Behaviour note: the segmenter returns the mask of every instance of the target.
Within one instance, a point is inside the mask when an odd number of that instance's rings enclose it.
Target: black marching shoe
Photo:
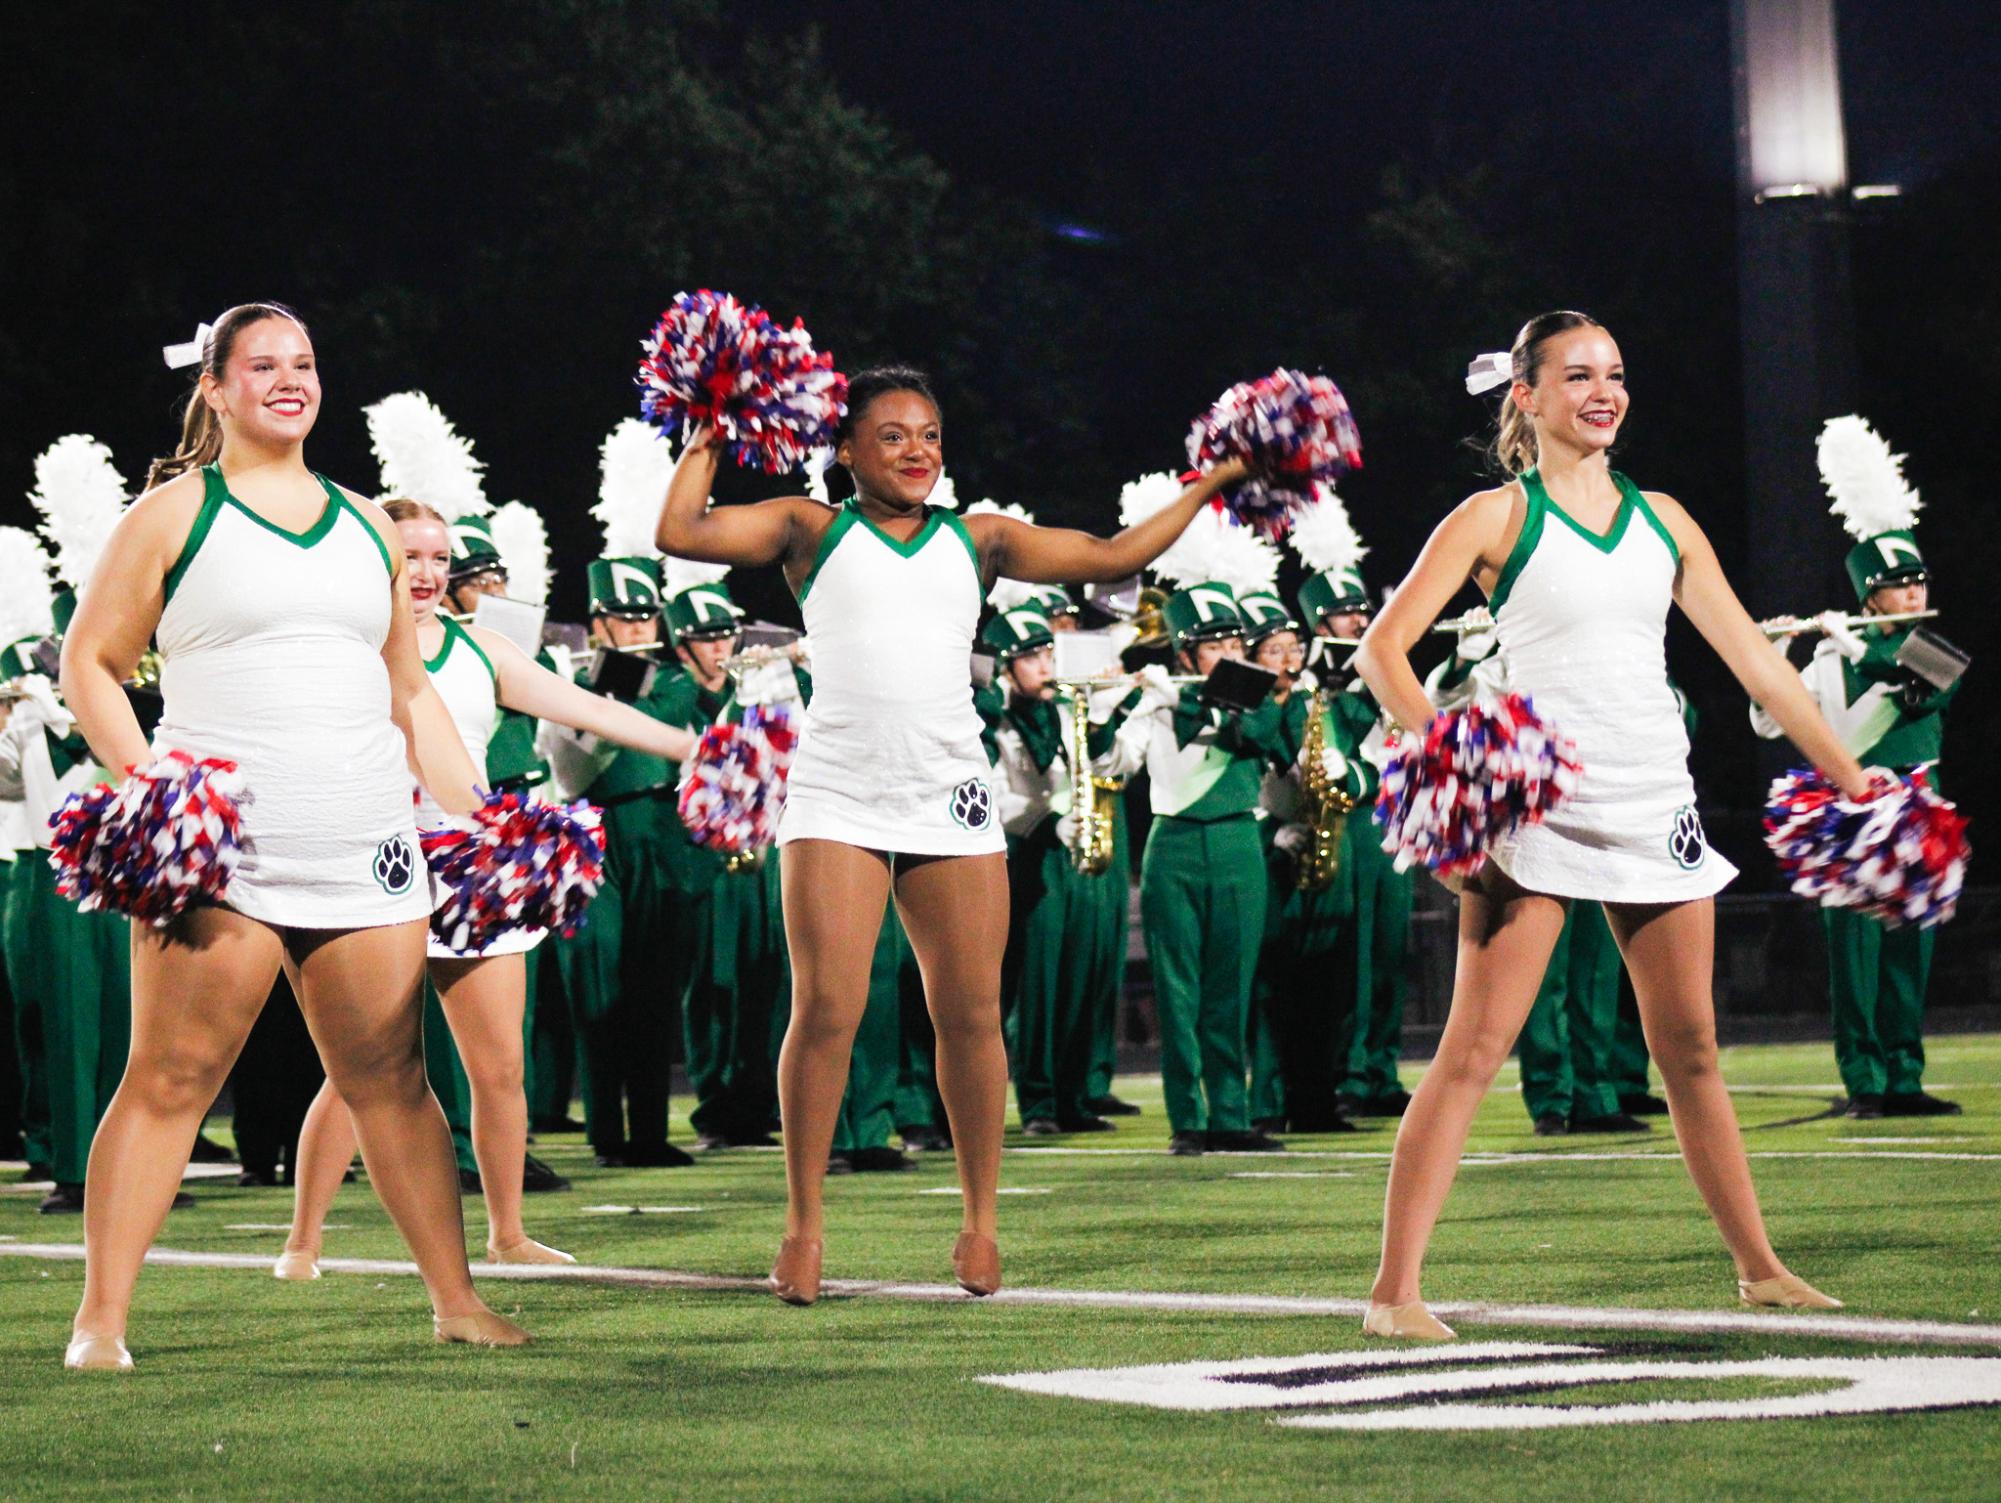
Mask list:
[[[1887,1117],[1922,1117],[1960,1115],[1963,1109],[1959,1104],[1939,1098],[1920,1090],[1907,1093],[1886,1093],[1882,1099],[1882,1114]]]
[[[483,1184],[480,1175],[476,1170],[461,1169],[457,1170],[462,1195],[482,1194]]]
[[[1265,1117],[1252,1120],[1251,1127],[1252,1132],[1273,1136],[1285,1130],[1287,1120],[1282,1117]]]
[[[1353,1133],[1361,1130],[1353,1120],[1338,1113],[1298,1115],[1291,1119],[1291,1130],[1296,1133]]]
[[[581,1133],[586,1130],[583,1122],[565,1117],[537,1117],[531,1122],[532,1131],[538,1134],[573,1133]]]
[[[656,1144],[637,1145],[628,1144],[623,1157],[626,1166],[652,1168],[685,1167],[693,1165],[696,1161],[690,1154],[670,1143],[661,1142]]]
[[[198,1133],[190,1152],[190,1163],[227,1163],[236,1161],[235,1153]]]
[[[275,1166],[247,1166],[242,1168],[237,1177],[237,1186],[245,1188],[277,1187],[279,1181],[279,1173]]]
[[[1648,1124],[1624,1112],[1610,1115],[1587,1117],[1572,1117],[1569,1124],[1572,1133],[1621,1134],[1649,1133],[1653,1130]]]
[[[775,1148],[779,1146],[778,1140],[767,1132],[752,1130],[747,1132],[732,1134],[726,1138],[723,1146],[729,1148]]]
[[[1357,1095],[1342,1093],[1335,1096],[1335,1108],[1337,1113],[1350,1119],[1378,1115],[1372,1108],[1371,1102]]]
[[[1619,1110],[1631,1116],[1638,1117],[1663,1116],[1669,1115],[1669,1105],[1663,1098],[1647,1093],[1622,1094],[1618,1099]]]
[[[53,1190],[40,1202],[38,1209],[41,1215],[75,1214],[81,1213],[84,1207],[84,1185],[57,1182]]]
[[[1547,1113],[1534,1119],[1533,1129],[1536,1136],[1565,1136],[1571,1131],[1571,1125],[1566,1116],[1556,1113]]]
[[[544,1193],[566,1191],[572,1187],[570,1181],[544,1162],[531,1155],[524,1155],[523,1193]]]
[[[1207,1134],[1207,1146],[1211,1151],[1232,1152],[1284,1152],[1285,1143],[1261,1131],[1212,1131]]]
[[[1409,1106],[1412,1098],[1407,1091],[1398,1088],[1372,1099],[1369,1104],[1370,1110],[1368,1114],[1380,1116],[1401,1117]]]
[[[1062,1130],[1053,1118],[1035,1117],[1026,1120],[1022,1125],[1023,1136],[1031,1137],[1053,1137],[1061,1134]]]
[[[1207,1139],[1203,1132],[1185,1131],[1172,1134],[1167,1151],[1171,1156],[1200,1156],[1206,1151]]]
[[[887,1145],[853,1149],[848,1156],[852,1170],[857,1173],[901,1172],[915,1167],[914,1161],[895,1148]]]
[[[1874,1093],[1857,1093],[1846,1102],[1841,1114],[1854,1120],[1875,1120],[1885,1116],[1885,1096]]]
[[[837,1150],[830,1153],[825,1173],[830,1176],[852,1174],[855,1170],[851,1152]]]
[[[952,1146],[950,1137],[937,1126],[927,1124],[905,1127],[899,1130],[906,1152],[949,1152]]]
[[[21,1183],[54,1182],[53,1166],[46,1162],[28,1161]]]
[[[1114,1125],[1102,1117],[1094,1114],[1087,1114],[1074,1118],[1059,1119],[1059,1128],[1065,1133],[1095,1133],[1115,1130]]]
[[[1143,1109],[1139,1106],[1125,1101],[1114,1095],[1109,1094],[1092,1100],[1087,1103],[1091,1111],[1101,1117],[1112,1117],[1135,1116],[1142,1114]]]

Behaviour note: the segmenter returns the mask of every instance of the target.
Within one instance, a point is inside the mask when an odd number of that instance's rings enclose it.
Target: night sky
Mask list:
[[[1695,505],[1729,566],[1739,556],[1744,407],[1735,369],[1735,199],[1727,5],[1715,0],[1565,6],[1434,0],[1349,4],[1240,0],[1235,3],[719,3],[627,6],[646,19],[706,18],[706,51],[814,25],[834,84],[951,175],[954,197],[993,193],[1025,205],[1042,228],[1036,274],[1091,307],[1091,397],[1040,453],[948,452],[948,465],[980,492],[1109,529],[1117,478],[1170,465],[1189,418],[1225,384],[1285,361],[1323,365],[1355,394],[1370,467],[1345,489],[1382,583],[1396,578],[1449,502],[1482,482],[1470,447],[1484,409],[1456,392],[1466,358],[1505,343],[1537,305],[1586,306],[1623,329],[1636,397],[1624,467]],[[411,385],[430,390],[487,462],[489,496],[538,504],[557,537],[559,614],[578,610],[599,438],[632,404],[629,352],[674,286],[594,281],[605,247],[579,235],[564,292],[529,285],[442,329],[402,313],[474,272],[489,276],[532,234],[561,245],[561,226],[524,223],[505,162],[541,134],[533,55],[515,61],[510,95],[467,102],[452,93],[454,50],[501,45],[532,6],[447,7],[360,0],[345,9],[385,34],[366,60],[313,45],[314,18],[227,4],[7,6],[0,27],[11,66],[0,160],[0,379],[0,522],[25,523],[33,454],[69,430],[105,439],[130,477],[171,446],[182,377],[164,371],[157,351],[233,301],[273,295],[338,328],[376,331],[367,349],[322,347],[329,397],[308,457],[341,481],[374,488],[359,406]],[[1890,413],[1938,519],[1971,512],[1977,487],[1962,424],[1925,431],[1924,360],[1897,346],[1948,283],[1943,344],[1968,329],[1949,400],[1981,428],[1993,410],[1991,242],[1953,184],[2001,182],[2001,43],[1989,4],[1850,1],[1840,31],[1852,181],[1895,181],[1928,203],[1929,266],[1902,263],[1903,208],[1859,234],[1857,260],[1870,414]],[[1392,166],[1419,184],[1481,178],[1482,230],[1535,262],[1495,305],[1405,306],[1358,249]],[[711,192],[658,140],[604,173],[591,196],[613,202],[674,165],[676,192]],[[1028,409],[1035,371],[1012,370],[989,390],[944,390],[946,411]],[[922,364],[971,338],[962,328],[919,325],[893,353]],[[1742,717],[1711,661],[1689,667],[1710,719]],[[1786,582],[1738,580],[1753,608],[1819,609],[1835,600],[1785,598]],[[1165,305],[1137,306],[1170,250],[1185,263]],[[693,274],[770,301],[696,255]],[[539,298],[535,341],[517,338],[512,314]],[[781,615],[782,596],[746,581],[754,605]],[[1731,765],[1747,754],[1736,729],[1715,755]],[[1952,632],[1979,656],[1981,627],[1968,620]],[[1286,335],[1291,300],[1311,338]]]

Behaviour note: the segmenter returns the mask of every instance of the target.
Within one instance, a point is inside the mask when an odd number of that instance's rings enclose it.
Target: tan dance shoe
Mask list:
[[[121,1336],[96,1336],[74,1335],[66,1348],[64,1363],[66,1369],[75,1370],[127,1372],[133,1370],[134,1362]]]
[[[785,1237],[767,1283],[772,1293],[783,1302],[797,1306],[809,1306],[817,1300],[820,1288],[823,1256],[823,1243],[821,1239]]]
[[[273,1265],[272,1274],[274,1278],[286,1281],[308,1281],[320,1279],[322,1275],[317,1260],[317,1254],[310,1251],[286,1249]]]
[[[1441,1342],[1456,1340],[1456,1333],[1433,1315],[1421,1300],[1399,1305],[1371,1303],[1363,1323],[1363,1331],[1366,1336]]]
[[[1768,1279],[1753,1281],[1738,1280],[1739,1301],[1745,1305],[1796,1309],[1842,1309],[1844,1303],[1821,1292],[1794,1274],[1786,1273]]]
[[[527,1344],[531,1338],[525,1330],[491,1310],[484,1309],[469,1315],[454,1317],[434,1317],[434,1337],[439,1343],[460,1343],[492,1347],[515,1347]]]
[[[524,1236],[521,1240],[503,1249],[489,1243],[487,1247],[487,1261],[494,1264],[554,1265],[573,1264],[577,1261],[573,1255],[547,1246]]]
[[[961,1288],[976,1296],[989,1296],[1000,1290],[1002,1279],[1000,1256],[995,1238],[977,1233],[967,1232],[959,1235],[954,1246],[952,1260],[955,1279]]]

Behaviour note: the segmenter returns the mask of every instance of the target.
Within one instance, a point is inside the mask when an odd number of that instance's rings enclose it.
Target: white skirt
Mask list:
[[[875,722],[829,725],[809,713],[792,769],[777,838],[780,846],[803,840],[829,840],[866,849],[907,855],[951,856],[1005,853],[1006,841],[999,817],[992,770],[979,735],[977,720],[957,734],[924,727]]]
[[[1646,798],[1624,798],[1613,808],[1575,800],[1561,806],[1541,823],[1518,828],[1489,847],[1489,857],[1504,874],[1528,891],[1558,897],[1642,904],[1685,902],[1715,896],[1737,875],[1736,867],[1709,847],[1685,773],[1678,779],[1664,779]]]
[[[538,947],[547,935],[547,931],[540,929],[514,930],[503,935],[483,949],[474,951],[458,951],[447,945],[433,932],[427,935],[427,957],[432,960],[457,960],[480,959],[528,953]]]

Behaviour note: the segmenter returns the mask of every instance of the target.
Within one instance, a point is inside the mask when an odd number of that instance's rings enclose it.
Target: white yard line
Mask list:
[[[1462,1160],[1463,1166],[1654,1160],[1679,1161],[1680,1153],[1670,1150],[1585,1152],[1554,1150],[1545,1152],[1470,1151]],[[2001,1161],[2001,1153],[1813,1150],[1760,1150],[1749,1153],[1751,1159],[1910,1160],[1939,1161]],[[1338,1150],[1288,1149],[1276,1152],[1209,1151],[1205,1158],[1258,1159],[1274,1162],[1296,1159],[1389,1161],[1390,1150]],[[1006,1149],[1009,1154],[1102,1157],[1165,1157],[1165,1148],[1119,1148],[1041,1147]]]
[[[2001,1324],[1991,1324],[1724,1309],[1703,1311],[1441,1302],[1430,1307],[1444,1319],[1469,1325],[1681,1333],[1746,1334],[2001,1348]],[[1256,1316],[1359,1318],[1367,1309],[1363,1300],[1304,1296],[1072,1290],[1017,1288],[987,1298],[983,1304]],[[481,1278],[700,1291],[763,1291],[763,1278],[585,1265],[475,1265]],[[822,1287],[826,1295],[962,1303],[972,1299],[955,1286],[827,1279]],[[155,1266],[246,1270],[268,1275],[272,1259],[265,1255],[153,1248],[146,1261]],[[325,1258],[319,1264],[324,1273],[415,1276],[415,1264],[399,1260]],[[79,1262],[85,1253],[81,1244],[0,1243],[0,1256]]]

